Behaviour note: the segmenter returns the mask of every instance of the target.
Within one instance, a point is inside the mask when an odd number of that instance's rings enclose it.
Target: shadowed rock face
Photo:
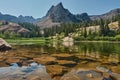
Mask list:
[[[3,52],[11,49],[12,48],[6,41],[1,38],[0,39],[0,52]]]
[[[87,21],[87,22],[91,21],[91,20],[88,14],[87,13],[84,13],[75,15],[76,16],[76,20],[77,19],[80,21]]]

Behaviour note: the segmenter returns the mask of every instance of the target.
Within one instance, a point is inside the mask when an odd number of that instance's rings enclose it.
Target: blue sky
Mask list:
[[[71,12],[74,14],[79,14],[85,12],[86,12],[90,15],[101,14],[109,11],[116,8],[120,8],[120,0],[0,0],[0,12],[2,12],[4,14],[9,14],[17,16],[21,15],[28,16],[34,16],[32,17],[39,18],[45,16],[45,15],[49,9],[52,5],[56,5],[60,2],[62,2],[65,8],[66,8]]]

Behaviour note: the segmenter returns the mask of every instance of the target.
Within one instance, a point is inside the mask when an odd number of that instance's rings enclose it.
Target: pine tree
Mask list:
[[[105,31],[103,30],[105,30],[104,27],[104,22],[102,18],[99,23],[100,25],[100,36],[104,36]]]

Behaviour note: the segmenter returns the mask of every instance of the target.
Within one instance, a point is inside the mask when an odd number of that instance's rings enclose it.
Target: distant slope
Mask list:
[[[112,19],[112,17],[120,14],[120,8],[118,8],[113,10],[112,10],[104,14],[100,15],[93,15],[89,17],[91,18],[89,19],[94,20],[107,19]]]
[[[53,26],[60,26],[60,23],[58,22],[53,22],[51,18],[49,17],[44,17],[46,18],[41,21],[37,22],[37,24],[41,29],[45,28],[49,28]]]
[[[31,16],[23,16],[21,15],[18,17],[7,14],[4,14],[0,13],[0,20],[3,20],[13,22],[27,22],[32,23],[36,21],[36,19],[35,19]]]
[[[6,31],[10,33],[14,33],[23,34],[28,34],[30,31],[29,30],[24,28],[16,23],[4,21],[0,21],[0,32],[6,32]]]

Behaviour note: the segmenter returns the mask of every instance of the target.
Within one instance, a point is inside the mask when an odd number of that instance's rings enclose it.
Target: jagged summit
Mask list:
[[[61,2],[57,4],[56,7],[60,8],[64,8],[62,2]]]
[[[25,16],[21,15],[17,17],[19,18],[18,19],[22,21],[20,22],[24,21],[22,22],[27,22],[31,23],[35,22],[35,19],[31,16]]]
[[[46,15],[46,17],[50,17],[53,22],[74,22],[72,21],[76,22],[78,20],[76,20],[74,15],[73,14],[68,11],[70,10],[65,9],[62,4],[61,2],[55,6],[52,6],[48,11]]]
[[[57,12],[62,11],[66,8],[64,8],[62,3],[61,2],[55,6],[53,4],[51,7],[48,11],[46,15],[47,16],[52,15],[50,14]]]
[[[82,14],[77,14],[76,16],[76,20],[77,19],[81,21],[91,21],[91,20],[88,14],[86,13],[80,13]]]
[[[44,16],[42,20],[37,22],[37,25],[41,27],[50,27],[61,24],[62,23],[76,22],[80,22],[79,21],[76,17],[76,16],[72,14],[69,10],[64,8],[61,2],[55,6],[54,5],[52,6],[51,7],[48,11],[45,17]]]

